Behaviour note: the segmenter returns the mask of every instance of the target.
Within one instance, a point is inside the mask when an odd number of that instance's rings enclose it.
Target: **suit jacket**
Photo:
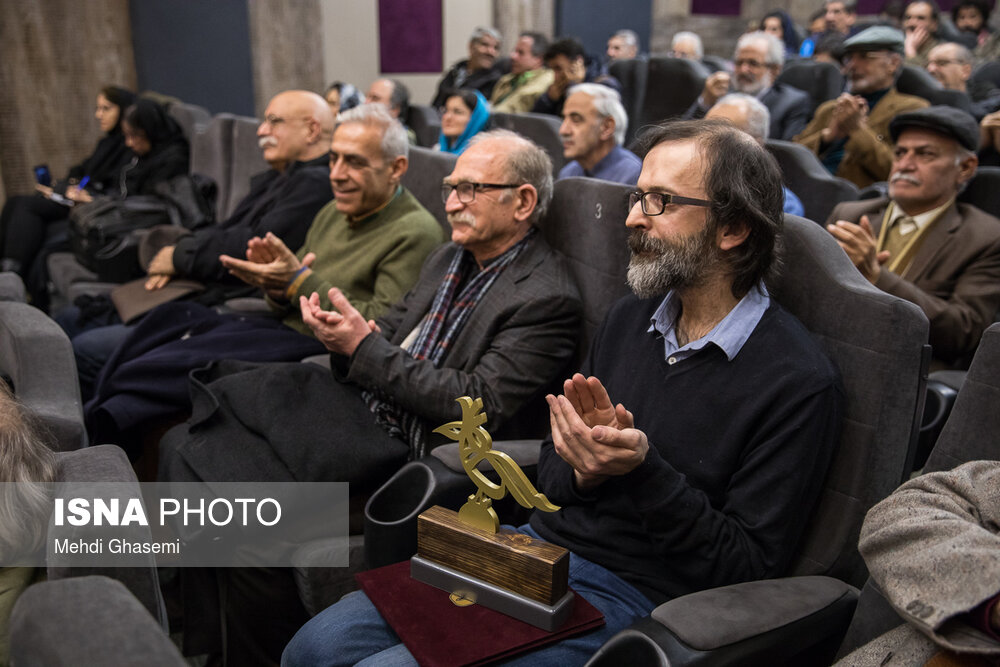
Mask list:
[[[399,346],[430,309],[435,294],[459,246],[450,243],[436,250],[428,259],[414,288],[378,320],[383,336],[367,336],[349,359],[332,354],[331,363],[337,376],[369,388],[377,388],[403,408],[423,416],[435,426],[461,416],[456,398],[463,395],[482,397],[492,435],[501,429],[506,437],[538,436],[538,417],[548,410],[540,399],[555,380],[560,380],[575,358],[582,320],[582,302],[562,257],[550,248],[540,233],[532,240],[483,297],[438,368],[426,360],[416,360]],[[525,419],[522,408],[531,412],[534,419]]]
[[[843,660],[844,665],[921,664],[941,647],[960,652],[1000,656],[1000,643],[969,624],[962,615],[1000,592],[1000,536],[996,533],[1000,520],[1000,463],[993,461],[972,461],[950,471],[933,473],[913,479],[874,507],[865,518],[859,546],[875,582],[908,625],[892,631],[861,648]]]
[[[928,102],[921,98],[899,93],[894,87],[869,111],[867,123],[851,134],[846,144],[846,152],[835,175],[847,179],[862,188],[888,178],[892,160],[892,150],[888,128],[890,121],[900,113],[929,106]],[[818,108],[812,121],[794,140],[820,155],[821,133],[830,123],[836,102],[835,98],[824,103]]]
[[[804,129],[808,121],[811,102],[808,94],[787,84],[775,83],[759,100],[768,108],[770,115],[769,138],[789,141]],[[681,118],[688,119],[700,119],[704,117],[708,110],[696,100]]]
[[[912,302],[921,307],[930,321],[930,341],[935,357],[950,361],[974,351],[984,330],[993,320],[1000,305],[1000,220],[969,204],[956,204],[945,210],[925,236],[920,248],[903,275],[898,276],[883,268],[875,284],[884,291]],[[857,222],[863,214],[867,216],[877,236],[889,199],[880,199],[839,203],[830,214],[827,225],[839,220]]]

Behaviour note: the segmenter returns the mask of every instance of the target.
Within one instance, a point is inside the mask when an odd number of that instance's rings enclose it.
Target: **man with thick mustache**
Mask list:
[[[372,320],[355,307],[354,299],[334,287],[324,294],[301,292],[298,301],[303,320],[330,354],[331,369],[305,363],[253,365],[226,363],[196,375],[194,418],[164,436],[160,476],[173,481],[348,481],[353,495],[372,491],[410,458],[418,458],[446,439],[431,431],[440,424],[462,418],[456,398],[465,395],[482,398],[490,432],[497,438],[537,437],[546,425],[544,394],[564,375],[576,352],[583,307],[563,258],[550,248],[535,226],[551,201],[553,186],[551,159],[536,145],[511,131],[499,130],[476,135],[441,186],[453,240],[428,256],[416,285],[382,316]],[[227,577],[254,577],[254,586],[234,586],[227,597],[226,622],[230,655],[264,654],[275,663],[282,648],[307,617],[287,571],[238,572],[233,570]],[[273,591],[270,599],[239,600],[239,591]],[[259,664],[248,657],[231,664]],[[279,595],[288,605],[274,604]]]
[[[581,372],[564,382],[562,396],[548,395],[551,435],[542,446],[537,486],[561,511],[535,514],[519,531],[570,549],[569,585],[604,614],[605,626],[540,649],[521,664],[582,665],[607,638],[651,611],[656,603],[704,588],[783,575],[819,491],[839,432],[842,399],[837,372],[800,323],[769,297],[764,281],[774,267],[782,221],[782,189],[777,164],[752,138],[723,121],[681,121],[654,128],[626,223],[632,230],[628,281],[635,294],[614,304],[597,334]],[[413,664],[405,649],[363,594],[355,592],[312,619],[289,644],[282,661],[285,666],[351,664],[376,655],[369,664]]]
[[[937,363],[958,361],[974,352],[985,327],[992,322],[1000,304],[1000,220],[971,205],[956,202],[955,197],[976,171],[979,130],[974,118],[953,107],[935,106],[897,116],[888,127],[896,146],[889,181],[889,197],[841,204],[833,210],[827,222],[830,231],[863,275],[878,288],[919,305],[930,320],[930,342]]]
[[[329,147],[329,181],[336,199],[319,211],[297,253],[273,233],[247,241],[245,260],[226,254],[217,257],[224,267],[243,282],[263,289],[274,311],[284,319],[221,314],[195,303],[169,303],[150,311],[114,352],[100,374],[94,396],[85,407],[88,426],[95,440],[115,443],[134,451],[151,424],[189,410],[188,372],[216,360],[292,361],[325,351],[302,319],[298,296],[319,293],[321,302],[328,306],[327,293],[334,286],[347,295],[366,319],[379,316],[415,283],[424,260],[443,240],[441,226],[399,182],[408,167],[408,144],[404,127],[380,104],[365,104],[341,113]]]

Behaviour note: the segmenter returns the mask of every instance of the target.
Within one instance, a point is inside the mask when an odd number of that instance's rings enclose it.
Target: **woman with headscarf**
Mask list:
[[[359,105],[364,101],[361,94],[352,84],[335,80],[327,89],[323,95],[335,116],[340,112],[353,108]]]
[[[69,170],[67,178],[52,188],[39,185],[39,195],[16,196],[8,199],[0,216],[0,238],[3,250],[0,260],[0,270],[17,272],[24,277],[28,275],[31,264],[41,248],[50,224],[68,218],[68,207],[52,199],[53,194],[61,196],[70,188],[77,188],[81,182],[87,192],[96,195],[115,189],[121,170],[132,158],[133,154],[126,144],[121,128],[121,119],[126,109],[133,104],[135,97],[132,91],[109,85],[97,94],[95,116],[104,135],[98,142],[93,153],[83,161]]]
[[[788,13],[782,10],[773,10],[765,15],[761,23],[761,30],[772,34],[780,40],[785,46],[786,55],[798,55],[800,47],[800,38],[794,23]]]
[[[157,102],[141,98],[127,109],[122,120],[122,129],[125,143],[135,156],[120,171],[117,187],[106,193],[112,197],[123,198],[138,194],[153,194],[157,184],[189,171],[189,144],[179,123]],[[70,187],[67,191],[67,197],[78,202],[89,202],[94,198],[88,191]]]
[[[484,96],[478,90],[462,89],[453,92],[447,96],[441,119],[441,132],[438,145],[439,150],[457,155],[463,152],[474,135],[486,128],[490,118],[490,105]]]

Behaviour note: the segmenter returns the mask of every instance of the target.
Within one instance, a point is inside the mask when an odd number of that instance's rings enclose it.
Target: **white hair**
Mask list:
[[[575,93],[582,93],[591,97],[596,112],[602,118],[611,117],[615,124],[614,140],[617,145],[623,145],[628,124],[628,118],[617,91],[605,85],[594,83],[582,83],[571,86],[568,90],[567,95]]]
[[[697,59],[701,60],[704,55],[704,51],[701,38],[696,33],[688,31],[681,31],[674,35],[671,42],[671,47],[673,50],[680,41],[691,41],[694,45]]]
[[[622,40],[625,45],[638,47],[639,43],[639,39],[636,32],[628,29],[621,29],[614,33],[613,38],[618,38]]]
[[[749,32],[739,38],[736,45],[736,52],[745,47],[757,44],[765,44],[765,56],[767,65],[776,65],[781,68],[784,62],[785,50],[784,44],[773,34],[761,31]]]
[[[747,117],[747,126],[744,130],[759,143],[763,144],[767,139],[769,135],[770,116],[768,108],[755,97],[742,93],[729,93],[721,98],[716,102],[715,107],[728,106],[741,107],[745,109]]]
[[[381,143],[382,157],[390,161],[398,157],[408,157],[409,143],[406,131],[400,122],[390,114],[385,105],[377,103],[366,103],[341,112],[337,115],[337,126],[346,123],[359,123],[377,127],[382,130],[383,136]]]

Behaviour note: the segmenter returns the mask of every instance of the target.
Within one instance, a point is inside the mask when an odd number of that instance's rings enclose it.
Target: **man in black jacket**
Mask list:
[[[604,614],[605,626],[540,649],[530,657],[530,664],[583,664],[607,638],[651,611],[656,603],[704,588],[784,575],[821,486],[839,433],[842,398],[837,372],[799,321],[770,298],[763,282],[773,271],[782,221],[782,190],[778,166],[752,138],[723,121],[669,123],[647,134],[650,145],[625,224],[631,229],[628,281],[634,293],[613,306],[592,344],[583,372],[564,382],[564,395],[547,397],[552,435],[543,445],[538,466],[538,489],[562,509],[554,513],[538,512],[518,531],[570,549],[569,586]],[[371,657],[371,664],[401,664],[410,656],[365,596],[353,593],[309,621],[285,649],[283,666],[324,664],[352,664]]]
[[[311,91],[292,90],[279,93],[270,102],[258,131],[258,142],[271,169],[252,177],[250,190],[229,218],[217,224],[201,228],[163,246],[151,260],[145,285],[151,299],[174,278],[187,278],[204,283],[210,288],[197,299],[209,306],[246,291],[247,285],[230,274],[219,261],[219,255],[242,256],[250,239],[272,233],[292,249],[300,247],[316,214],[333,196],[329,176],[328,156],[334,123],[333,115],[324,99]],[[88,322],[79,320],[79,310],[74,306],[60,312],[57,319],[72,337],[81,385],[85,401],[92,393],[96,378],[107,359],[130,330],[112,313],[112,321]]]
[[[490,99],[495,84],[506,70],[498,60],[501,39],[501,35],[496,29],[487,27],[477,27],[469,38],[469,59],[460,61],[450,68],[440,82],[431,105],[439,109],[444,107],[450,92],[462,88],[479,90],[486,99]]]
[[[271,169],[252,178],[250,191],[229,218],[217,225],[206,227],[181,238],[173,245],[164,246],[154,257],[148,269],[147,290],[156,290],[167,284],[172,277],[186,277],[205,282],[234,281],[217,259],[221,253],[241,257],[250,238],[272,232],[292,248],[299,247],[311,222],[318,210],[332,198],[327,160],[334,122],[330,108],[319,95],[306,91],[292,90],[280,93],[271,100],[265,112],[265,117],[258,129],[259,145]]]

